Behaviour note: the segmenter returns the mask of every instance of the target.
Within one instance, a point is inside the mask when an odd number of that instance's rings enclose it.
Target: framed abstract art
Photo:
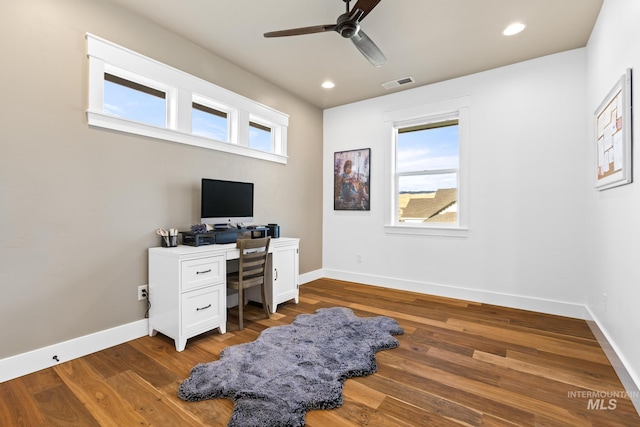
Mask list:
[[[631,151],[632,147],[631,120],[631,69],[628,69],[625,74],[621,77],[602,102],[595,112],[596,174],[596,189],[603,190],[622,185],[632,182],[632,164]]]

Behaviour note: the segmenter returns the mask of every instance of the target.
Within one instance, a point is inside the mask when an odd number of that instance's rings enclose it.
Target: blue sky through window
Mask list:
[[[192,134],[201,136],[224,142],[228,142],[228,125],[226,117],[222,117],[193,108],[192,109]]]
[[[397,143],[397,163],[396,168],[397,172],[428,171],[447,169],[459,169],[459,133],[458,124],[444,127],[431,128],[398,134]],[[440,188],[457,188],[457,173],[447,173],[436,175],[426,175],[404,176],[399,179],[399,192],[418,192],[435,191]]]
[[[166,103],[165,99],[137,90],[105,80],[104,83],[104,102],[103,107],[106,114],[122,118],[160,127],[166,127]]]
[[[123,84],[116,83],[105,78],[104,83],[104,94],[103,109],[104,113],[121,118],[151,125],[166,128],[166,100],[162,97],[164,93],[150,89],[161,96],[146,92],[147,87],[116,77],[110,76],[110,78],[120,79]],[[192,108],[192,134],[223,142],[229,142],[228,125],[228,118],[225,113],[215,110],[215,114],[206,111],[206,106],[204,112],[202,108]],[[273,152],[272,129],[258,124],[250,123],[249,130],[249,147],[258,150],[266,152]],[[129,82],[134,87],[129,87]],[[135,88],[137,85],[140,89]]]
[[[272,152],[272,145],[271,132],[258,128],[254,126],[249,126],[249,147],[255,149],[267,152]]]

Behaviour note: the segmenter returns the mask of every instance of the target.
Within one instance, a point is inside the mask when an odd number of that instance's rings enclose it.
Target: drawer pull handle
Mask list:
[[[197,271],[196,274],[204,274],[209,273],[213,270],[209,269],[208,270],[202,271]]]
[[[210,304],[206,306],[201,308],[197,308],[196,310],[198,311],[205,310],[213,306],[211,305],[213,304]]]

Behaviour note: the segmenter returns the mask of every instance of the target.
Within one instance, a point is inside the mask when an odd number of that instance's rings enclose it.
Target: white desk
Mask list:
[[[158,247],[149,249],[149,334],[152,336],[159,332],[174,339],[177,351],[184,350],[187,339],[215,328],[222,334],[226,332],[226,316],[227,312],[226,283],[227,262],[238,259],[239,253],[235,243],[227,244],[199,246],[180,246],[172,248],[164,248]],[[278,304],[293,299],[297,303],[299,299],[299,238],[283,238],[271,239],[269,250],[269,260],[265,290],[268,309],[275,314]],[[254,299],[251,293],[247,292],[249,298]],[[259,292],[256,300],[260,301]]]

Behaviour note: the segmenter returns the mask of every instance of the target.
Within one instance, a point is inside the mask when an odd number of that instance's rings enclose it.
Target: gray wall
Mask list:
[[[279,222],[282,235],[301,237],[300,273],[304,273],[322,268],[322,111],[264,80],[167,31],[104,0],[8,0],[0,4],[2,52],[0,59],[0,228],[0,359],[144,318],[145,305],[137,300],[137,287],[147,283],[147,248],[160,244],[154,230],[159,227],[186,228],[199,221],[199,184],[202,177],[253,181],[256,185],[256,223]],[[221,86],[290,115],[288,138],[289,163],[282,165],[179,144],[87,127],[85,111],[87,107],[87,84],[86,31]]]

